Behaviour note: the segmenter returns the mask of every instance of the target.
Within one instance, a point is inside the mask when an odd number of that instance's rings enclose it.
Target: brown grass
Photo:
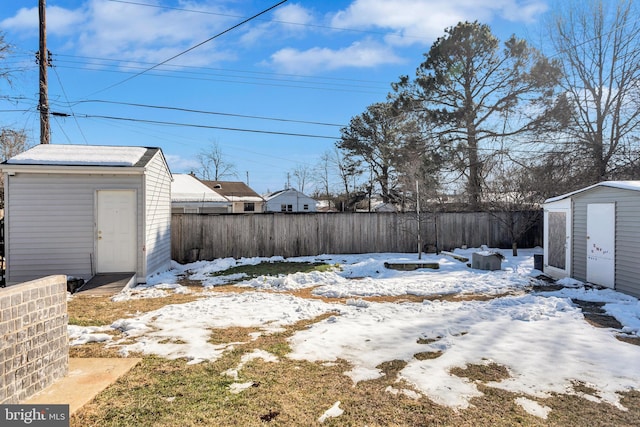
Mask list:
[[[509,378],[510,376],[507,368],[501,365],[492,362],[487,364],[472,364],[468,365],[464,368],[457,367],[450,370],[451,374],[461,377],[465,377],[473,381],[488,382],[500,381]]]
[[[139,313],[147,312],[155,310],[169,304],[181,304],[194,301],[202,297],[200,294],[175,294],[168,297],[160,298],[152,298],[113,302],[109,296],[83,296],[77,293],[72,300],[68,302],[69,323],[74,325],[89,326],[100,326],[109,325],[119,319],[130,317]]]
[[[323,426],[553,426],[634,426],[640,419],[640,390],[622,394],[622,404],[630,409],[623,411],[604,403],[596,403],[575,395],[558,395],[545,399],[533,399],[553,409],[546,421],[526,413],[514,400],[521,395],[490,387],[486,383],[509,378],[508,368],[495,363],[477,364],[452,369],[451,373],[475,382],[484,395],[472,399],[470,408],[456,411],[436,404],[424,396],[416,400],[402,393],[393,394],[387,391],[389,387],[413,390],[412,385],[398,380],[398,374],[408,363],[403,360],[387,361],[376,367],[384,374],[379,378],[354,384],[344,373],[352,368],[347,360],[338,360],[331,363],[316,363],[289,359],[287,355],[291,350],[287,339],[295,333],[336,313],[327,313],[316,318],[298,322],[275,334],[263,334],[254,339],[249,334],[261,330],[257,328],[232,328],[211,330],[210,342],[218,344],[232,342],[237,343],[217,360],[188,366],[185,360],[168,360],[151,356],[139,356],[144,359],[128,373],[86,405],[71,420],[71,426],[298,426],[319,426],[318,418],[338,400],[344,412],[340,417],[327,419]],[[104,297],[75,297],[69,304],[69,317],[79,324],[107,325],[120,318],[157,309],[167,304],[186,303],[202,297],[197,293],[193,295],[173,295],[167,298],[137,300],[115,303]],[[71,357],[120,357],[115,348],[105,348],[104,344],[93,343],[71,348]],[[226,370],[237,369],[242,355],[260,348],[277,356],[279,362],[266,362],[260,359],[250,361],[239,370],[237,380],[224,374]],[[361,299],[378,302],[421,302],[426,298],[408,295],[397,297],[369,297]],[[428,298],[455,301],[474,299],[481,300],[499,297],[482,295],[441,295]],[[314,296],[311,288],[292,292],[296,296],[344,303],[347,299],[331,299]],[[252,382],[252,386],[238,394],[230,393],[229,386],[235,382]],[[222,293],[254,290],[222,285],[211,290]],[[418,360],[427,360],[441,356],[441,352],[420,352],[413,356]],[[594,390],[584,384],[575,383],[573,388],[586,394],[593,394]],[[430,344],[433,339],[419,338],[417,343]]]

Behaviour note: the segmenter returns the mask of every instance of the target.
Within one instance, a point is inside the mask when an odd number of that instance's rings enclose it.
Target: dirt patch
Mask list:
[[[586,301],[577,299],[572,299],[573,303],[580,307],[587,322],[595,327],[604,328],[622,329],[623,325],[614,317],[606,314],[602,307],[606,304],[603,302]]]
[[[444,353],[441,351],[435,351],[431,352],[422,352],[414,354],[414,358],[421,361],[426,360],[435,359],[441,356]]]
[[[463,368],[457,367],[450,370],[451,374],[461,377],[465,377],[473,381],[489,382],[494,381],[500,381],[511,377],[508,370],[505,366],[492,362],[487,364],[470,364]]]
[[[622,335],[617,335],[616,338],[620,341],[625,342],[631,344],[640,346],[640,337],[636,336]]]
[[[623,325],[619,321],[613,317],[608,315],[592,313],[584,313],[585,320],[590,324],[596,327],[605,328],[622,329]]]

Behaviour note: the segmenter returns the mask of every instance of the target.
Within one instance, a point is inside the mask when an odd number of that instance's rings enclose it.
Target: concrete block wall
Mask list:
[[[66,276],[61,275],[44,278],[0,289],[0,404],[16,404],[50,385],[56,380],[65,376],[68,372],[69,357],[67,323],[68,325]]]

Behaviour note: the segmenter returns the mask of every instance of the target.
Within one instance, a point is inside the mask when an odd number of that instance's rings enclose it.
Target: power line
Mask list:
[[[176,58],[185,54],[217,38],[233,30],[258,17],[272,10],[288,1],[289,0],[282,0],[276,4],[254,15],[231,27],[213,36],[208,39],[193,46],[161,62],[132,76],[97,92],[93,94],[105,91],[131,80],[143,74],[169,62]]]
[[[57,78],[57,80],[68,104],[69,104],[69,100],[61,80],[59,75],[55,67],[53,69],[55,74]],[[74,115],[74,120],[83,139],[88,146],[88,142],[77,120]],[[68,140],[68,137],[65,132],[65,134],[66,135]],[[69,108],[71,109],[70,105]],[[63,132],[64,134],[64,129]]]
[[[391,36],[392,37],[407,38],[419,40],[426,40],[426,36],[400,34],[394,33],[389,33],[380,31],[362,30],[351,28],[327,26],[327,25],[308,24],[296,22],[277,20],[265,20],[265,21],[283,24],[328,30],[340,31],[379,35],[387,37]],[[161,9],[203,14],[236,18],[243,18],[243,16],[238,15],[226,14],[201,10],[180,8],[153,4],[121,0],[106,0],[113,2]]]
[[[163,106],[144,104],[123,102],[104,100],[80,100],[72,104],[75,105],[82,103],[101,103],[132,106],[139,107],[157,109],[194,113],[226,116],[233,117],[254,119],[274,121],[307,124],[343,128],[346,125],[311,121],[307,121],[281,118],[247,115],[200,110],[177,107]]]
[[[291,80],[286,80],[286,84],[284,80],[273,80],[276,82],[283,82],[282,84],[257,82],[237,80],[237,76],[229,76],[232,78],[236,78],[236,80],[228,79],[221,79],[202,77],[190,77],[161,73],[147,73],[147,75],[151,75],[155,77],[171,78],[190,80],[212,81],[236,84],[251,85],[274,87],[286,87],[291,88],[330,91],[348,92],[353,93],[380,94],[378,91],[368,90],[361,90],[353,89],[354,86],[339,87],[321,86],[325,83],[318,83],[314,82],[308,83],[316,86],[311,86],[307,84],[290,84]],[[126,74],[126,71],[110,70],[99,70],[102,72],[117,73]],[[58,68],[77,69],[82,69],[77,67],[69,67],[61,65],[57,65]],[[106,89],[92,93],[94,95],[106,90]]]
[[[375,84],[388,85],[390,82],[371,80],[350,78],[330,77],[323,76],[288,73],[280,73],[250,70],[232,69],[209,67],[201,67],[189,65],[180,65],[162,64],[166,67],[173,67],[180,71],[183,69],[193,69],[226,72],[235,74],[240,73],[244,74],[259,75],[278,77],[285,79],[296,78],[325,80],[328,81],[336,81],[362,83],[371,83]],[[63,62],[82,64],[84,62],[70,61],[61,61],[58,57],[77,58],[88,60],[108,62],[113,62],[122,67],[119,63],[124,62],[128,64],[139,64],[143,67],[154,63],[124,59],[120,59],[93,57],[75,55],[55,54],[57,63]],[[88,65],[108,65],[101,62],[95,63],[88,63]],[[128,68],[137,68],[129,65]]]
[[[335,140],[339,138],[335,136],[316,135],[312,134],[295,133],[261,130],[225,127],[206,125],[174,122],[131,118],[125,117],[85,114],[73,114],[74,117],[87,118],[99,118],[113,120],[125,121],[143,123],[172,126],[177,126],[220,130],[253,133],[289,136]],[[72,114],[52,111],[50,115],[58,117],[70,117]]]

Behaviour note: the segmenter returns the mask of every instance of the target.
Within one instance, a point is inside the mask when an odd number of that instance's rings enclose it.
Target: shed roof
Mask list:
[[[62,166],[101,166],[144,167],[160,148],[121,146],[68,145],[40,144],[5,161],[4,164],[15,165],[39,165]]]
[[[609,187],[628,190],[636,191],[640,191],[640,181],[604,181],[587,187],[568,193],[545,200],[545,203],[550,203],[565,199],[575,195],[582,192],[590,190],[596,187]]]
[[[229,201],[223,196],[215,192],[196,178],[188,174],[174,174],[171,186],[171,198],[172,202],[220,202],[229,203]]]
[[[226,181],[212,181],[204,180],[200,181],[214,191],[230,200],[239,200],[253,202],[263,201],[263,198],[246,184],[244,182]]]

